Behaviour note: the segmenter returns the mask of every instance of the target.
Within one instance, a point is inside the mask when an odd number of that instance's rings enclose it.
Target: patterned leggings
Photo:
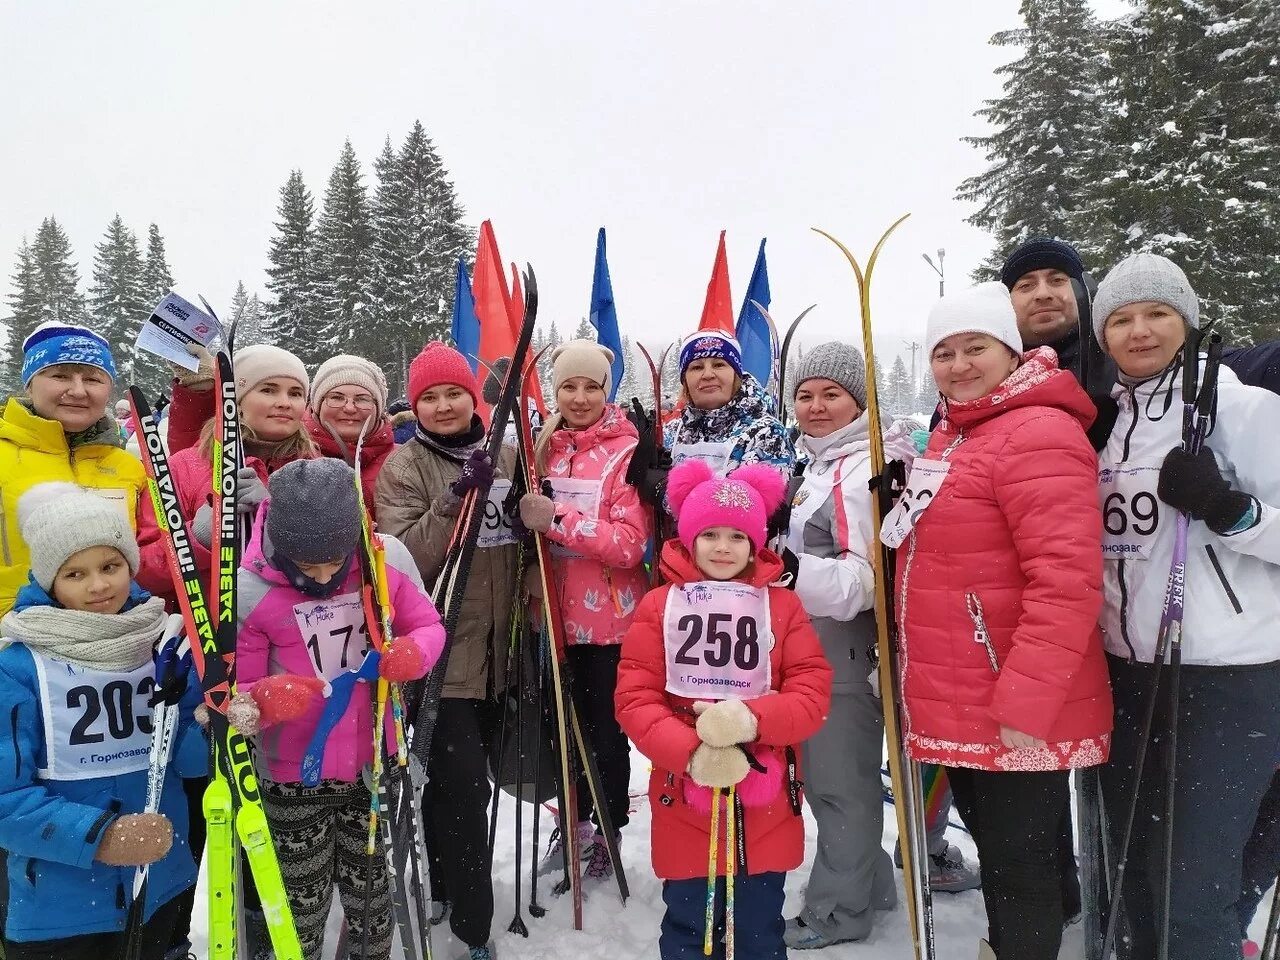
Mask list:
[[[325,928],[336,883],[349,928],[349,941],[358,949],[364,933],[364,906],[369,792],[361,782],[322,780],[315,789],[296,783],[263,782],[263,798],[295,925],[306,960],[321,960]],[[389,960],[393,933],[389,879],[380,836],[374,859],[369,916],[369,960]]]

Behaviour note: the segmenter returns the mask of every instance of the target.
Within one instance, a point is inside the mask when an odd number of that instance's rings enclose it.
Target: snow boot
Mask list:
[[[565,840],[558,822],[552,832],[548,850],[538,869],[538,876],[547,876],[563,869],[563,851]],[[585,861],[590,859],[594,845],[595,829],[591,821],[579,821],[575,826],[580,852],[581,859]]]
[[[836,937],[823,932],[816,926],[806,922],[804,916],[800,915],[786,922],[784,933],[784,942],[788,948],[799,950],[820,949],[837,944],[864,939],[871,934],[871,922],[867,921],[866,932],[860,936],[850,936]]]
[[[967,865],[961,852],[954,844],[947,844],[946,850],[930,856],[929,882],[931,891],[953,893],[981,888],[981,877],[978,868],[971,868]]]
[[[609,851],[602,834],[594,833],[590,848],[590,852],[586,859],[585,875],[588,879],[597,880],[608,880],[614,875],[614,867],[609,855]],[[616,836],[620,855],[621,836],[619,832]]]
[[[487,944],[477,947],[469,947],[467,953],[458,959],[460,960],[497,960],[496,944],[491,940]]]
[[[998,960],[997,955],[988,942],[984,939],[979,941],[978,960]]]

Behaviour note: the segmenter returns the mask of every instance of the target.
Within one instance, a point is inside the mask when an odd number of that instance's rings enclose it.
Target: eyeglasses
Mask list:
[[[335,410],[344,408],[349,404],[354,406],[357,410],[366,411],[372,410],[375,406],[375,400],[367,395],[352,397],[347,395],[330,393],[325,396],[322,402],[324,406]]]

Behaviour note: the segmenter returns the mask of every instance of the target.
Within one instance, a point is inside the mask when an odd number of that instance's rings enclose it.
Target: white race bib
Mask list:
[[[311,600],[294,606],[295,621],[300,632],[317,676],[326,681],[331,681],[343,673],[359,667],[371,646],[361,593],[349,593],[322,600]]]
[[[704,461],[717,477],[724,477],[728,471],[733,447],[731,443],[705,441],[691,444],[677,443],[671,450],[672,466],[674,467],[687,460],[694,459]]]
[[[881,542],[892,549],[898,548],[908,537],[922,514],[931,504],[947,475],[951,465],[948,461],[917,458],[913,463],[904,492],[883,522],[880,533]]]
[[[1123,464],[1099,470],[1099,485],[1103,518],[1102,548],[1105,560],[1149,560],[1159,527],[1162,511],[1169,508],[1160,502],[1156,494],[1160,470],[1159,464]]]
[[[490,488],[488,498],[484,504],[484,513],[476,546],[481,549],[509,545],[516,542],[503,508],[511,487],[511,480],[495,479]]]
[[[602,493],[603,483],[599,480],[579,479],[563,477],[548,478],[552,491],[552,498],[557,504],[572,508],[582,513],[588,523],[598,520]],[[560,544],[550,543],[552,555],[559,557],[573,557],[582,555]]]
[[[148,700],[155,686],[154,668],[150,661],[129,672],[101,671],[42,656],[32,650],[41,692],[47,762],[36,774],[45,780],[77,780],[133,773],[148,768],[152,723]]]
[[[701,581],[670,587],[664,615],[664,638],[667,680],[666,690],[675,695],[698,700],[754,699],[771,692],[770,651],[773,645],[767,589],[736,582]]]

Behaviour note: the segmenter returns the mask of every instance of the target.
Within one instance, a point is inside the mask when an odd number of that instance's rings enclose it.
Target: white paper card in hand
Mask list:
[[[185,348],[194,342],[207,347],[222,335],[221,325],[205,312],[171,291],[159,302],[141,328],[136,341],[137,347],[192,371],[198,370],[199,362]]]

